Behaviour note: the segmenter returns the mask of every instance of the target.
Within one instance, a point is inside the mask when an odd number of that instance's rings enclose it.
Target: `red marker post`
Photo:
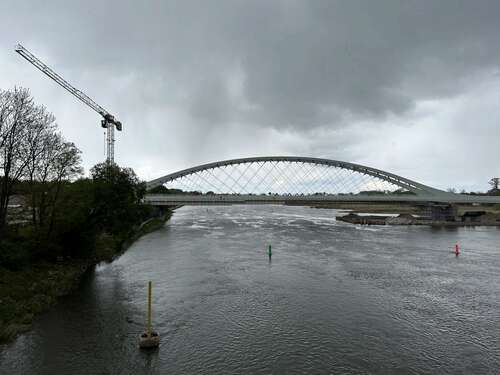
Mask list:
[[[454,251],[456,256],[458,256],[460,254],[459,245],[457,244],[455,244],[455,249]]]

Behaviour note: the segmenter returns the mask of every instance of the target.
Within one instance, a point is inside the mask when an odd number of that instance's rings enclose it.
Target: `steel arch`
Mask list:
[[[321,158],[293,156],[265,156],[263,157],[255,157],[232,159],[204,164],[166,175],[148,182],[146,187],[150,189],[189,175],[194,174],[201,171],[213,169],[231,165],[261,162],[292,162],[331,166],[360,173],[374,177],[408,190],[418,195],[448,195],[449,193],[385,171],[363,165],[347,162]]]

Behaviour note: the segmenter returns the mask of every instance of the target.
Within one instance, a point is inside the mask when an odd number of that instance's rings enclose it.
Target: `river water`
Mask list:
[[[37,320],[32,331],[20,337],[0,354],[0,374],[228,374],[498,374],[500,369],[500,231],[495,228],[468,228],[438,229],[427,227],[385,226],[358,226],[334,221],[334,211],[297,207],[265,206],[231,206],[211,208],[181,208],[164,228],[141,238],[121,257],[110,264],[100,265],[86,277],[79,289]],[[145,353],[137,348],[139,334],[144,330],[147,286],[148,279],[153,281],[153,325],[163,339],[158,350]],[[463,253],[457,258],[451,251],[458,241]],[[267,245],[272,244],[273,256],[269,262]]]

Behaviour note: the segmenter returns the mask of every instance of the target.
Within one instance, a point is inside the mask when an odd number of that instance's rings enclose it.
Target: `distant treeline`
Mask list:
[[[162,185],[156,187],[149,190],[148,193],[153,194],[165,194],[188,195],[212,195],[217,194],[212,191],[208,191],[204,193],[199,191],[184,191],[180,189],[169,189]],[[338,193],[337,195],[341,196],[346,195],[414,195],[414,193],[406,190],[399,189],[394,191],[384,190],[371,190],[361,191],[357,193]],[[277,196],[279,193],[273,193],[270,192],[266,193],[262,193],[258,194],[252,193],[246,195],[268,195]],[[321,196],[330,195],[325,192],[316,192],[311,195]],[[301,193],[299,194],[294,194],[288,193],[282,195],[289,196],[299,196],[310,195]],[[232,193],[229,195],[241,195],[243,194],[237,193]]]
[[[338,193],[333,195],[343,196],[362,195],[395,195],[399,196],[404,195],[415,195],[415,193],[411,191],[403,189],[398,189],[394,190],[365,190],[354,193]],[[203,192],[199,191],[186,191],[179,189],[169,189],[162,185],[149,189],[148,193],[155,194],[164,194],[187,195],[212,195],[217,194],[212,191]],[[500,195],[500,190],[498,187],[500,183],[500,179],[496,178],[490,180],[489,184],[493,187],[486,192],[467,192],[464,190],[460,191],[460,194],[471,195],[481,195],[485,196]],[[332,195],[326,192],[316,192],[311,194],[297,193],[294,194],[290,193],[281,194],[269,192],[267,193],[251,193],[245,194],[235,193],[231,193],[228,195],[258,195],[262,196],[266,195],[275,196],[281,195],[288,196],[301,196],[310,195],[321,196]],[[446,191],[453,193],[457,193],[456,189],[450,188]]]

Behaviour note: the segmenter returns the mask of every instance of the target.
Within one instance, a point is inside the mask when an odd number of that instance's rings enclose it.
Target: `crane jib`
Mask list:
[[[103,116],[102,125],[103,127],[107,128],[108,133],[107,140],[107,158],[108,162],[114,162],[114,127],[119,131],[123,130],[121,122],[116,120],[115,117],[80,90],[75,88],[39,59],[20,44],[15,45],[15,51],[39,70],[50,78],[77,98],[102,116]]]

